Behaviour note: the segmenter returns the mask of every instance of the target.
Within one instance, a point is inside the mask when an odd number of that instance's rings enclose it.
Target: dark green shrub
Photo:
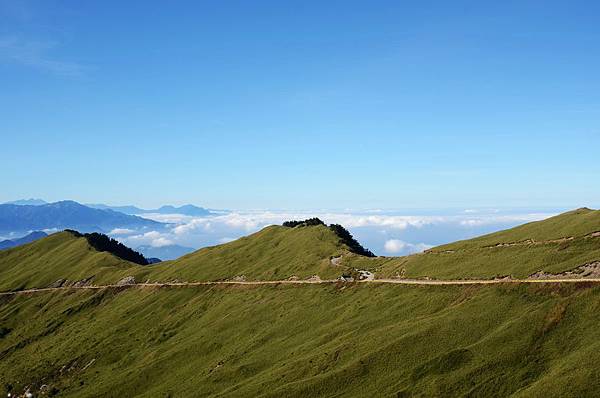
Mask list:
[[[147,259],[143,255],[136,251],[111,238],[104,234],[93,232],[95,233],[90,233],[82,234],[77,231],[67,229],[66,231],[71,233],[77,237],[85,237],[89,244],[96,250],[104,252],[108,252],[122,259],[142,265],[148,265],[149,263]]]

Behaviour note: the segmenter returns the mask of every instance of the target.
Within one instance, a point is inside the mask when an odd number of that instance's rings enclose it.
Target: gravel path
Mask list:
[[[284,280],[262,281],[217,281],[195,282],[153,283],[118,284],[100,285],[35,288],[16,291],[0,292],[0,296],[5,296],[43,292],[61,291],[68,290],[100,290],[110,288],[150,288],[173,287],[188,287],[222,285],[292,285],[315,284],[328,284],[345,283],[337,280]],[[486,285],[509,284],[523,284],[574,283],[600,283],[600,278],[565,278],[561,279],[502,279],[480,280],[471,279],[459,280],[432,280],[398,279],[381,279],[357,281],[352,283],[371,284],[421,285]]]

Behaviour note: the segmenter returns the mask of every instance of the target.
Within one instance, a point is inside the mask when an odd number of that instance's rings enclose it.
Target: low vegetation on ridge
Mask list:
[[[70,233],[77,237],[84,237],[92,247],[101,252],[108,252],[124,260],[132,262],[141,265],[148,265],[149,263],[147,259],[140,253],[126,246],[114,239],[107,236],[107,235],[95,232],[82,234],[77,231],[67,229],[65,231]]]
[[[350,252],[363,256],[370,257],[375,257],[375,254],[369,250],[365,248],[351,235],[349,231],[339,224],[330,224],[328,228],[332,230],[340,239],[343,244],[347,246]],[[292,228],[298,227],[322,225],[327,226],[324,222],[318,218],[311,218],[301,221],[295,220],[283,222],[282,226]]]

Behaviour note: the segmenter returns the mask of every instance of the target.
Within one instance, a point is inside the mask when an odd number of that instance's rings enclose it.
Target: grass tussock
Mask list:
[[[553,329],[564,319],[567,308],[567,304],[561,302],[554,305],[546,317],[544,325],[542,329],[542,333],[547,333]]]

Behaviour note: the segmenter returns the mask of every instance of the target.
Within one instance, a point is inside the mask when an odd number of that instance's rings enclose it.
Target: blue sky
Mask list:
[[[600,3],[592,1],[426,2],[373,1],[289,2],[274,1],[214,2],[148,2],[12,1],[0,0],[0,166],[3,172],[0,201],[31,197],[152,206],[190,202],[210,207],[243,209],[260,208],[297,209],[338,208],[423,208],[495,206],[562,207],[599,206],[600,198],[598,151],[600,147]]]

